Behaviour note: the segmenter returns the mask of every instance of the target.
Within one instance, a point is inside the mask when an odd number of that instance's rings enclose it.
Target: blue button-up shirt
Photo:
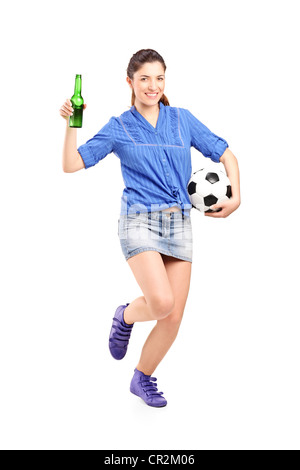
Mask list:
[[[151,212],[155,210],[163,210],[173,206],[179,206],[187,216],[192,206],[188,196],[187,187],[192,173],[191,154],[190,147],[192,146],[217,163],[228,146],[227,141],[212,132],[186,109],[177,107],[165,106],[160,102],[160,110],[156,127],[152,126],[133,106],[118,117],[113,116],[96,135],[78,148],[86,169],[95,165],[109,154],[114,153],[120,160],[122,175],[125,186],[121,200],[121,216],[131,212]]]

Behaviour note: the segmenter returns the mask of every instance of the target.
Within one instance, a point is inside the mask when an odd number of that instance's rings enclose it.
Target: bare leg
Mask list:
[[[140,322],[154,320],[152,312],[147,304],[144,296],[141,296],[133,301],[125,308],[124,313],[124,319],[127,324],[131,324],[135,322]]]
[[[145,251],[128,259],[128,263],[137,281],[143,292],[144,296],[139,297],[129,304],[124,311],[124,321],[129,324],[140,321],[159,320],[164,318],[170,313],[174,306],[174,297],[165,266],[160,253],[153,251]]]
[[[172,345],[177,335],[181,322],[189,290],[191,274],[191,263],[163,255],[163,257],[170,283],[172,287],[175,298],[175,303],[174,307],[169,315],[163,319],[157,321],[156,325],[150,333],[143,347],[139,363],[138,362],[137,369],[143,372],[147,375],[152,375],[154,371]]]

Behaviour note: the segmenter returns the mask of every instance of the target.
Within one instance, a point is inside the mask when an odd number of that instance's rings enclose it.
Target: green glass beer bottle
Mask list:
[[[75,80],[75,84],[74,93],[71,99],[72,107],[74,111],[73,112],[73,116],[72,114],[69,118],[69,127],[80,128],[82,127],[83,109],[84,100],[83,99],[81,95],[81,93],[82,79],[80,74],[77,74]]]

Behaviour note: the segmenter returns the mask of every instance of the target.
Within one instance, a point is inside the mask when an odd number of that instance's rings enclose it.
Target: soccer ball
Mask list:
[[[232,194],[230,181],[225,172],[221,170],[203,168],[193,173],[189,181],[187,188],[189,198],[193,207],[202,212],[217,212],[221,210],[220,208],[214,210],[210,208],[213,205],[231,198]]]

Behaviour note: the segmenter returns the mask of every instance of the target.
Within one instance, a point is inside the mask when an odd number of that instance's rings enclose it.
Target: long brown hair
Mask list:
[[[134,73],[138,71],[145,63],[150,63],[158,61],[162,64],[165,73],[167,67],[162,57],[159,53],[152,49],[141,49],[132,56],[129,62],[127,69],[127,75],[132,81]],[[166,106],[170,106],[169,102],[166,96],[163,94],[159,102],[162,102]],[[133,107],[135,100],[135,94],[132,88],[131,104]]]

